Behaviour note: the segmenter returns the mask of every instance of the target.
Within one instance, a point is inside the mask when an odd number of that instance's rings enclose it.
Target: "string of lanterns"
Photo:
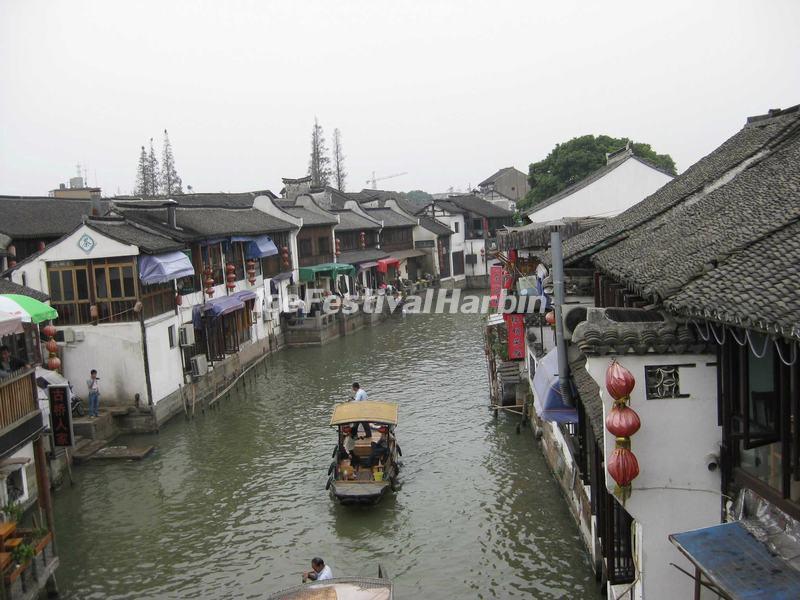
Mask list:
[[[57,331],[55,326],[51,323],[41,329],[42,333],[48,338],[45,347],[49,354],[47,361],[47,369],[54,371],[59,371],[61,368],[61,361],[58,355],[58,346],[55,338]]]
[[[631,483],[639,474],[639,467],[637,458],[631,450],[631,437],[641,428],[641,422],[639,416],[629,405],[631,393],[635,385],[635,380],[631,372],[613,359],[606,372],[606,388],[608,392],[614,399],[614,403],[605,420],[606,429],[616,438],[615,448],[606,463],[608,472],[617,484],[614,493],[624,502],[630,497],[632,489]]]

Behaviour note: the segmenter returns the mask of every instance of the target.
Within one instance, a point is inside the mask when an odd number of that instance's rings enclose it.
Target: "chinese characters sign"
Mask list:
[[[58,447],[67,447],[72,446],[74,441],[71,417],[71,409],[68,388],[66,385],[50,385],[48,389],[50,407],[51,423],[54,441],[54,445]]]
[[[525,357],[525,326],[523,314],[510,314],[504,315],[508,332],[508,360],[521,359]]]

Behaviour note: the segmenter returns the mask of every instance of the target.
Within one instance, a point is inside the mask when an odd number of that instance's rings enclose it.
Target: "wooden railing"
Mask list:
[[[4,430],[29,414],[38,410],[37,393],[35,381],[35,370],[30,368],[19,370],[9,377],[0,380],[0,431]]]

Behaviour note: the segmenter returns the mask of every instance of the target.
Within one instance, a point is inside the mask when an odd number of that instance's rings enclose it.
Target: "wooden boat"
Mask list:
[[[344,578],[336,578],[320,582],[313,582],[300,585],[269,596],[268,600],[393,600],[393,583],[387,579],[380,579],[353,577]]]
[[[353,401],[336,405],[329,425],[337,429],[338,439],[332,455],[333,459],[328,471],[329,477],[326,489],[343,504],[373,504],[379,501],[389,489],[395,490],[399,468],[398,457],[403,454],[396,441],[395,428],[398,422],[398,405],[394,402],[368,401]],[[354,440],[351,436],[351,425],[361,422],[369,422],[372,436],[368,438],[362,436]]]

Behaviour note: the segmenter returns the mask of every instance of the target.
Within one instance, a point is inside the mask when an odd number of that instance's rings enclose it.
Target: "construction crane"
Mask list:
[[[372,190],[377,190],[377,182],[388,179],[393,178],[407,174],[407,172],[403,172],[390,175],[386,176],[376,177],[374,170],[372,173],[372,178],[367,180],[366,183],[371,184]]]

